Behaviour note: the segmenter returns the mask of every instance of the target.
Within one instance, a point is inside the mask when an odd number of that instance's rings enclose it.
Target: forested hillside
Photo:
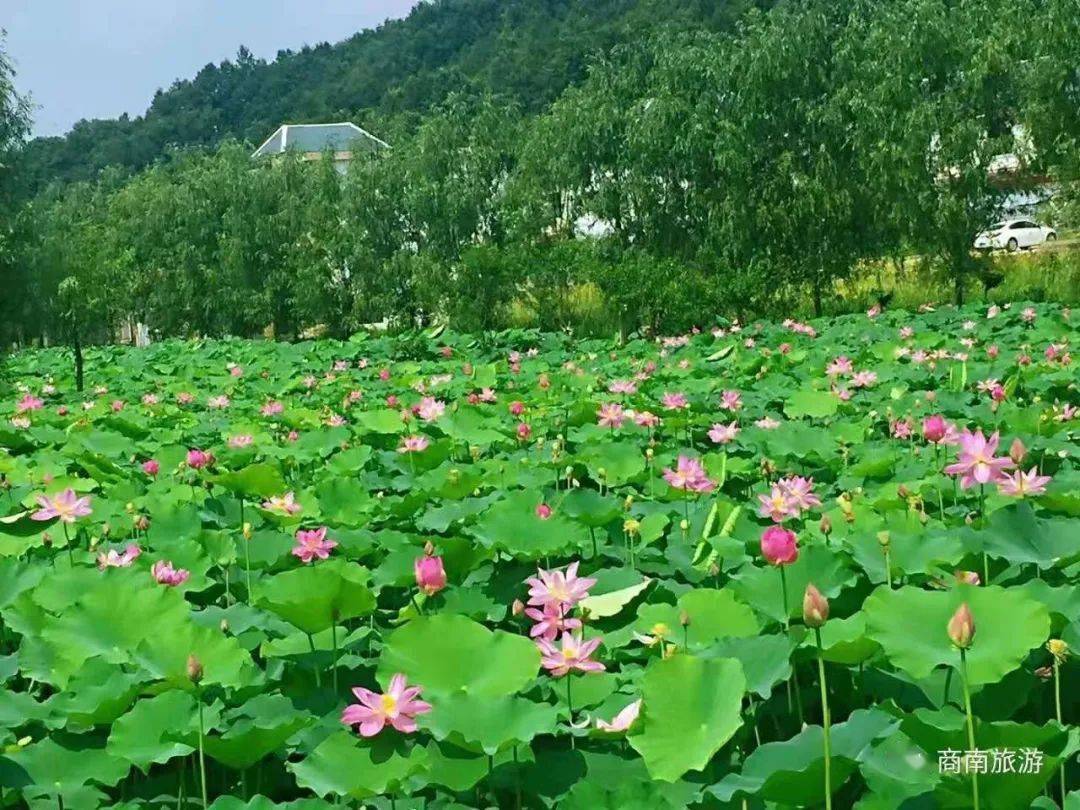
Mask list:
[[[106,165],[136,170],[164,156],[170,147],[215,145],[228,138],[258,143],[280,123],[361,119],[371,130],[414,126],[416,117],[456,92],[489,92],[532,113],[541,110],[570,84],[583,78],[589,58],[659,27],[726,31],[749,6],[771,6],[771,0],[483,0],[436,0],[419,3],[409,16],[357,34],[341,43],[281,51],[271,63],[255,58],[241,45],[236,59],[205,66],[193,79],[178,79],[170,88],[157,92],[143,117],[79,122],[67,136],[38,139],[29,144],[20,161],[19,193],[32,195],[49,182],[91,179]]]
[[[919,295],[908,306],[985,294],[1006,276],[992,258],[972,254],[973,236],[995,219],[1010,190],[1049,179],[1062,198],[1075,197],[1080,165],[1080,21],[1075,0],[791,0],[764,8],[690,0],[664,4],[650,0],[459,0],[421,6],[408,18],[340,44],[286,56],[267,66],[245,56],[161,93],[144,119],[88,124],[64,141],[36,142],[2,160],[23,204],[0,213],[0,340],[103,340],[124,320],[137,318],[161,335],[299,335],[316,326],[344,335],[370,322],[445,322],[470,332],[516,326],[594,333],[684,329],[726,316],[823,314],[890,301],[875,267],[889,266]],[[329,165],[290,159],[252,162],[251,147],[282,120],[355,119],[394,147],[353,161],[344,180]],[[1005,286],[1008,296],[1073,301],[1080,286],[1076,252],[1043,263],[1030,286]],[[1019,168],[1003,178],[991,168],[1004,152],[1017,155]],[[603,222],[606,238],[581,239],[581,221]]]

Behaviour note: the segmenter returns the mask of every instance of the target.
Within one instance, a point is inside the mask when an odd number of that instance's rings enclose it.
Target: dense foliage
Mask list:
[[[339,805],[386,807],[726,808],[795,806],[1049,808],[1077,781],[1078,534],[1080,519],[1075,315],[1056,306],[859,315],[805,323],[731,325],[625,346],[528,331],[473,336],[436,332],[321,342],[169,341],[146,350],[103,348],[88,352],[88,395],[77,395],[66,356],[55,350],[17,354],[0,400],[0,806],[151,808],[196,807],[313,810]]]
[[[147,118],[124,125],[140,132],[218,98],[238,123],[208,122],[203,132],[259,138],[282,120],[367,107],[398,94],[371,89],[352,102],[312,101],[323,89],[349,93],[353,79],[298,83],[304,102],[278,86],[290,70],[330,71],[334,59],[384,60],[390,39],[407,36],[422,53],[435,38],[472,68],[441,72],[440,86],[409,107],[420,114],[359,120],[394,145],[373,158],[355,159],[344,182],[327,167],[288,159],[253,165],[236,142],[208,152],[177,152],[137,175],[111,168],[89,183],[54,186],[30,200],[17,216],[14,258],[2,266],[7,294],[0,303],[3,338],[101,339],[123,318],[141,319],[164,336],[292,334],[320,325],[341,336],[366,323],[445,320],[462,330],[524,326],[592,332],[688,329],[704,310],[737,314],[837,310],[834,283],[873,262],[924,266],[939,294],[961,297],[1001,279],[970,252],[971,240],[1014,186],[1052,176],[1066,197],[1074,189],[1080,131],[1079,17],[1074,1],[804,0],[764,10],[686,3],[669,27],[644,22],[659,16],[652,3],[502,3],[503,15],[469,15],[474,2],[424,5],[408,19],[339,46],[282,58],[272,65],[229,65],[162,95]],[[1006,183],[989,171],[995,155],[1019,152],[1025,166]],[[482,60],[441,26],[472,19]],[[583,223],[598,220],[611,232],[603,239],[575,239]],[[399,70],[363,69],[390,87]],[[554,67],[546,73],[533,61],[544,55]],[[235,93],[216,90],[237,75]],[[486,80],[450,82],[462,72]],[[1046,293],[1066,298],[1068,283]],[[539,47],[558,36],[559,48]]]

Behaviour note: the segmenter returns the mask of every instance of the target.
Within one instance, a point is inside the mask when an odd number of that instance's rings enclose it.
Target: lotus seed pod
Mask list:
[[[975,632],[975,623],[968,604],[964,602],[955,612],[949,621],[947,628],[949,636],[954,645],[964,651],[971,646]]]
[[[680,529],[685,532],[689,530],[689,523],[685,518],[680,521]]]
[[[891,540],[890,533],[887,531],[881,531],[877,533],[878,541],[883,550],[887,550],[890,548]]]
[[[648,447],[645,452],[646,456],[650,459],[654,457],[654,452],[652,447]]]
[[[243,524],[242,531],[243,537],[247,540],[251,540],[253,532],[251,522],[246,522]]]
[[[640,522],[635,519],[631,518],[624,521],[623,528],[626,533],[632,535],[636,535],[640,530]]]
[[[829,616],[829,602],[811,582],[805,589],[803,604],[803,617],[805,625],[812,628],[819,628],[825,623]]]

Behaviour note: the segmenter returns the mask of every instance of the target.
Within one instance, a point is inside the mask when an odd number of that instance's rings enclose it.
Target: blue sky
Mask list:
[[[0,27],[7,30],[6,48],[16,64],[18,90],[31,95],[36,105],[34,135],[60,135],[82,118],[114,118],[125,112],[134,116],[144,112],[158,88],[166,88],[174,79],[191,77],[205,64],[233,57],[242,43],[257,56],[272,60],[278,50],[326,41],[335,42],[391,18],[404,17],[417,0],[0,0]]]

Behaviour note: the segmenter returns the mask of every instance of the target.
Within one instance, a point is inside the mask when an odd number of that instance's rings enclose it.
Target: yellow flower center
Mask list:
[[[671,629],[666,624],[661,622],[656,624],[652,627],[651,632],[654,636],[660,637],[664,637],[668,635]]]
[[[391,714],[397,711],[397,700],[392,694],[383,694],[381,697],[381,701],[382,709],[385,714]]]

